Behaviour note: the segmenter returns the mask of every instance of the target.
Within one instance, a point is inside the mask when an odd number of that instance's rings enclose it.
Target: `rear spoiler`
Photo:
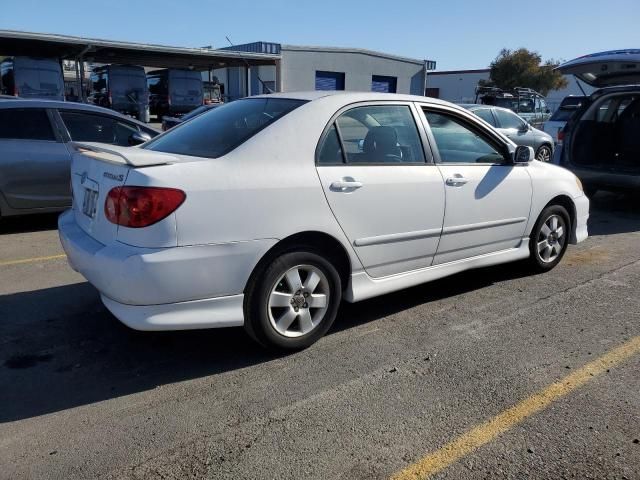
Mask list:
[[[79,154],[94,158],[101,161],[118,164],[125,164],[134,167],[141,167],[175,163],[179,163],[180,159],[170,154],[132,147],[125,147],[110,145],[99,143],[90,143],[72,142],[70,146]]]

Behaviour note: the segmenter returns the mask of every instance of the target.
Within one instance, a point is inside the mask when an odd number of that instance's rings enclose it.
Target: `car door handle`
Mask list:
[[[346,178],[341,180],[332,182],[329,189],[342,192],[345,191],[354,190],[362,187],[363,185],[362,183],[349,178],[349,179]]]
[[[468,181],[466,178],[461,175],[457,174],[452,177],[450,177],[446,179],[446,183],[448,186],[452,186],[457,187],[465,185]]]

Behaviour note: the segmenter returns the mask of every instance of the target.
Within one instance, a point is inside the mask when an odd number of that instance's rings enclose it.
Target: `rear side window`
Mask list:
[[[0,109],[0,139],[40,140],[50,141],[54,141],[55,138],[48,115],[44,109],[12,109]]]
[[[226,154],[246,141],[258,132],[306,102],[302,100],[275,98],[255,98],[235,101],[213,109],[196,117],[191,120],[145,144],[143,148],[151,150],[184,155],[212,158],[217,158]]]
[[[134,133],[138,131],[136,127],[106,116],[76,112],[70,112],[60,111],[60,115],[67,129],[72,140],[82,142],[98,142],[124,146],[129,146],[129,137]]]
[[[347,163],[382,164],[417,163],[425,163],[425,158],[420,137],[410,107],[403,105],[360,106],[349,110],[338,117],[336,121],[337,130],[344,146]]]

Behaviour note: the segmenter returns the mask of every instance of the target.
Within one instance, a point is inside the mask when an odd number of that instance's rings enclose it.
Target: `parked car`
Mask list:
[[[554,144],[558,144],[558,134],[564,127],[573,114],[578,110],[587,97],[585,96],[577,96],[571,95],[564,98],[558,108],[544,124],[544,132],[551,136],[554,140]]]
[[[559,66],[558,70],[565,74],[573,74],[580,80],[598,89],[589,96],[567,123],[561,135],[562,144],[558,146],[554,160],[575,173],[582,180],[589,195],[595,194],[597,190],[638,190],[640,186],[640,49],[601,52],[578,58]]]
[[[130,115],[139,120],[148,121],[149,105],[149,96],[144,68],[139,66],[123,65],[107,65],[93,68],[90,78],[91,91],[88,98],[89,102],[102,107],[111,109],[124,114]]]
[[[11,100],[0,99],[0,216],[7,216],[63,210],[71,205],[70,181],[71,141],[94,141],[124,146],[138,144],[155,137],[159,132],[141,123],[112,111],[90,105],[56,101],[15,99]]]
[[[0,94],[26,98],[36,98],[64,101],[64,83],[62,69],[59,61],[55,59],[24,57],[26,56],[6,57],[0,64]]]
[[[477,87],[476,92],[476,103],[507,108],[511,110],[519,115],[536,128],[542,128],[544,123],[549,119],[551,112],[546,103],[545,97],[532,89],[519,87],[509,91],[500,89],[495,87]]]
[[[159,119],[165,115],[185,114],[202,105],[203,105],[203,84],[201,72],[183,69],[166,69],[147,72],[147,82],[150,96],[149,101],[150,113]]]
[[[181,117],[174,117],[166,116],[162,117],[162,130],[165,131],[178,125],[179,124],[191,119],[205,112],[222,105],[221,103],[216,103],[214,104],[209,104],[203,105],[193,110],[187,114]]]
[[[528,122],[507,108],[493,107],[485,105],[471,104],[464,104],[460,106],[466,108],[485,121],[512,140],[516,145],[529,146],[533,148],[535,153],[535,158],[540,161],[549,162],[552,158],[554,145],[553,138],[548,134],[531,126]]]
[[[569,243],[586,239],[589,203],[573,173],[554,165],[533,161],[533,148],[518,146],[463,108],[439,100],[418,96],[370,93],[335,93],[321,92],[264,95],[238,100],[209,111],[135,149],[89,144],[78,145],[72,162],[73,207],[59,218],[59,235],[71,265],[97,287],[107,308],[126,325],[139,330],[190,329],[244,325],[250,335],[268,348],[301,349],[318,340],[331,327],[342,299],[355,302],[474,268],[527,258],[532,269],[545,272],[558,264]]]

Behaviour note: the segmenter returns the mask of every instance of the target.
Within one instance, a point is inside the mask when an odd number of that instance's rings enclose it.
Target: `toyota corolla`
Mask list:
[[[138,330],[169,330],[243,326],[255,340],[270,348],[297,349],[307,347],[327,332],[336,317],[341,301],[356,302],[473,268],[520,260],[523,266],[538,271],[550,270],[560,262],[569,244],[587,238],[588,201],[577,178],[567,170],[535,160],[531,147],[519,147],[466,109],[431,98],[389,94],[312,92],[251,97],[218,107],[135,148],[76,143],[72,166],[73,207],[59,218],[59,233],[70,264],[97,288],[106,307],[125,324]]]

